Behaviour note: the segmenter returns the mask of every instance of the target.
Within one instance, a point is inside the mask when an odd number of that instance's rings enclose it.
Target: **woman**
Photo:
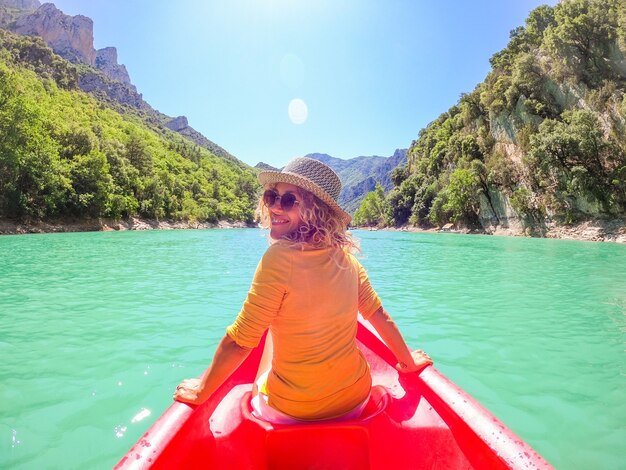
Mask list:
[[[395,323],[384,309],[363,268],[351,253],[356,247],[347,230],[351,217],[336,203],[342,186],[338,177],[327,165],[309,158],[301,157],[293,160],[280,172],[266,171],[259,174],[259,180],[266,189],[259,206],[263,226],[269,227],[272,243],[259,263],[247,298],[234,323],[229,326],[217,349],[211,366],[201,378],[184,380],[173,395],[176,400],[192,404],[203,403],[246,358],[269,327],[269,332],[252,403],[255,415],[274,423],[352,418],[359,415],[369,396],[371,378],[368,365],[356,344],[357,312],[372,325],[396,356],[398,362],[397,369],[402,372],[417,372],[433,362],[420,350],[412,352],[405,343]]]

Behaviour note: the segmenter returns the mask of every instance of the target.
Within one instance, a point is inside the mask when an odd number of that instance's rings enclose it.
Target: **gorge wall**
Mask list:
[[[79,69],[78,85],[82,90],[99,98],[121,105],[121,110],[125,105],[148,114],[151,121],[181,134],[199,146],[205,148],[218,156],[240,163],[234,156],[188,125],[187,120],[184,116],[176,118],[169,117],[152,108],[143,98],[131,80],[125,65],[118,63],[118,55],[116,47],[106,47],[98,50],[94,49],[93,21],[88,17],[81,15],[70,16],[61,11],[52,3],[41,4],[38,0],[0,0],[0,27],[8,30],[15,34],[41,37],[54,52],[63,58],[75,64],[83,64],[89,67]],[[183,117],[186,125],[172,124]]]

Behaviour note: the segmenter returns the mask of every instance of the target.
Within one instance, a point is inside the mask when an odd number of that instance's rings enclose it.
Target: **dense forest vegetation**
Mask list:
[[[531,228],[549,219],[566,224],[593,217],[617,218],[626,214],[626,5],[625,0],[564,0],[554,7],[540,6],[530,13],[524,26],[511,31],[509,45],[490,59],[492,69],[484,81],[420,132],[407,153],[408,165],[395,170],[393,176],[394,188],[385,195],[381,187],[367,196],[353,218],[357,224],[440,226],[450,221],[470,228],[502,223],[507,210]]]
[[[133,216],[215,222],[223,219],[252,222],[258,186],[253,170],[243,164],[217,157],[205,149],[160,125],[157,120],[135,109],[101,101],[79,90],[77,83],[80,65],[71,64],[53,53],[40,38],[15,35],[0,29],[0,218],[23,220],[70,217],[81,218],[111,217],[117,219]]]

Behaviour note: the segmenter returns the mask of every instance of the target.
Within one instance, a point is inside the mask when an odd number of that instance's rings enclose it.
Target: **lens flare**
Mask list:
[[[301,98],[296,98],[291,100],[288,107],[288,114],[291,121],[295,124],[299,125],[305,123],[308,117],[308,108],[306,104]]]

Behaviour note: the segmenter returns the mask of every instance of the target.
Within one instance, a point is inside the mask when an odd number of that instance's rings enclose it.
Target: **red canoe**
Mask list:
[[[553,469],[542,457],[465,392],[432,367],[428,367],[419,374],[398,374],[395,368],[396,358],[376,335],[360,322],[357,337],[359,345],[370,365],[373,379],[371,398],[360,419],[335,423],[331,421],[290,425],[273,425],[251,416],[250,393],[260,358],[260,348],[256,349],[240,367],[207,402],[197,407],[175,402],[152,426],[118,463],[116,469],[185,469],[200,468],[223,469],[491,469]]]

